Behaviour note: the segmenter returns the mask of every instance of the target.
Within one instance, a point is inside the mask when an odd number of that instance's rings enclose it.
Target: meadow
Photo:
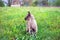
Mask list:
[[[60,40],[60,8],[56,7],[0,7],[0,40],[16,40],[14,39],[19,40],[26,40],[30,39],[31,40]],[[26,16],[28,11],[30,11],[34,16],[37,22],[38,27],[38,31],[36,35],[36,38],[30,37],[31,36],[25,33],[26,25],[26,21],[24,19]]]

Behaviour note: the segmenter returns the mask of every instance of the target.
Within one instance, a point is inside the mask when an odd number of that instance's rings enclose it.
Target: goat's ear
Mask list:
[[[31,16],[31,14],[29,10],[28,12],[28,16]]]
[[[30,11],[28,11],[28,14],[30,14]]]

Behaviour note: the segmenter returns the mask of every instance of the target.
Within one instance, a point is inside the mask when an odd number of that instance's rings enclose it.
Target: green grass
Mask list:
[[[11,40],[15,39],[20,40],[27,40],[29,38],[31,40],[35,40],[36,39],[37,40],[60,40],[60,8],[54,7],[48,8],[50,7],[39,7],[41,8],[37,7],[19,7],[21,8],[17,7],[0,7],[0,40]],[[35,39],[32,38],[34,37],[30,37],[30,35],[26,34],[25,35],[26,23],[24,19],[27,14],[27,11],[29,11],[34,15],[37,22],[38,27],[38,31]]]

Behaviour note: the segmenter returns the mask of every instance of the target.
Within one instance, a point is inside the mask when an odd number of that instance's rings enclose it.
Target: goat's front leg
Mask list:
[[[29,25],[29,33],[31,33],[31,30]]]

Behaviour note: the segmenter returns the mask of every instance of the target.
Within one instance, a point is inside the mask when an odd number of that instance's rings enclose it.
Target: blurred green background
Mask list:
[[[54,7],[17,7],[19,8],[15,7],[0,7],[0,40],[28,40],[28,38],[31,40],[36,40],[34,39],[39,40],[60,40],[60,8]],[[24,19],[26,16],[28,11],[30,11],[34,16],[37,22],[38,27],[38,31],[35,39],[32,38],[34,37],[30,37],[30,35],[25,34],[26,24],[26,23]]]

